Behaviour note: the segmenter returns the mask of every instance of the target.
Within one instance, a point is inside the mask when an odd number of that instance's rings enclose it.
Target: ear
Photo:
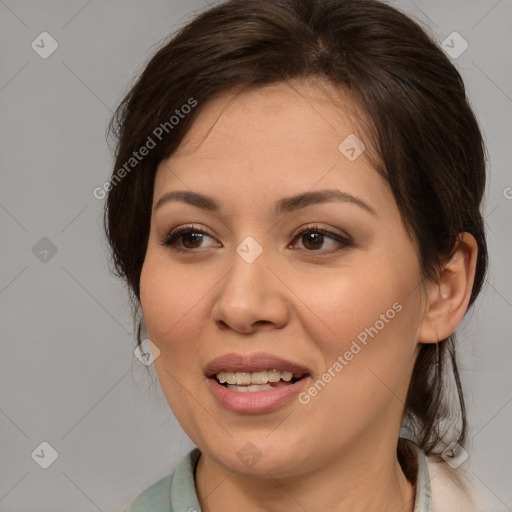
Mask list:
[[[418,343],[435,343],[450,336],[462,320],[467,309],[471,295],[476,267],[478,248],[475,238],[470,233],[460,233],[454,255],[443,265],[439,282],[429,284],[427,288],[427,302],[418,334]]]

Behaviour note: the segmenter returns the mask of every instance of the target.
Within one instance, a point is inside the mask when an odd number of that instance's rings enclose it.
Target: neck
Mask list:
[[[373,445],[366,444],[362,450],[356,448],[345,450],[342,455],[338,454],[327,463],[296,476],[274,478],[269,471],[267,477],[242,475],[228,471],[202,453],[196,469],[196,487],[201,509],[205,512],[232,512],[242,510],[249,512],[275,512],[293,509],[317,512],[328,510],[335,512],[366,512],[370,511],[387,512],[414,512],[415,486],[408,482],[396,458],[396,447],[391,450],[386,448],[382,439]]]

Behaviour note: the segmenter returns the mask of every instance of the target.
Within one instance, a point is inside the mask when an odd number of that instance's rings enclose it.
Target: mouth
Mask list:
[[[308,376],[308,373],[293,373],[287,370],[283,371],[272,369],[258,371],[223,371],[219,372],[212,377],[221,385],[231,391],[248,393],[264,391],[282,387],[289,386]]]
[[[231,353],[217,358],[209,363],[203,371],[210,385],[209,389],[221,406],[233,412],[245,414],[253,414],[271,412],[287,405],[308,383],[313,372],[304,365],[269,354],[261,353],[246,355]]]

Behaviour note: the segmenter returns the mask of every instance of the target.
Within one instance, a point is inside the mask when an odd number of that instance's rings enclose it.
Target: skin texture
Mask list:
[[[196,485],[202,510],[260,510],[413,511],[415,489],[403,475],[395,454],[402,411],[419,343],[434,343],[452,333],[466,311],[474,275],[477,245],[471,235],[463,234],[453,258],[447,262],[439,283],[422,283],[415,245],[407,234],[389,186],[362,155],[351,163],[337,147],[352,132],[362,138],[348,113],[353,107],[347,97],[318,80],[277,84],[239,93],[227,92],[206,103],[177,151],[159,165],[156,176],[150,237],[141,277],[141,302],[149,337],[161,351],[154,364],[163,393],[181,426],[202,452],[196,473]],[[402,308],[307,405],[293,399],[272,413],[240,414],[223,409],[212,395],[203,372],[209,361],[224,354],[266,352],[310,367],[313,382],[329,369],[365,328],[371,327],[397,302]],[[354,203],[334,201],[317,204],[283,215],[276,215],[274,203],[286,196],[333,188],[360,198],[375,211],[375,216]],[[223,207],[216,213],[177,201],[154,208],[164,193],[179,190],[198,192],[215,198]],[[189,236],[176,240],[174,249],[161,244],[170,229],[189,225],[208,233],[194,242]],[[253,263],[245,262],[235,248],[250,235],[264,250]],[[348,246],[328,237],[296,236],[300,227],[316,227],[350,238]],[[236,455],[248,441],[255,445],[262,457],[251,468]]]

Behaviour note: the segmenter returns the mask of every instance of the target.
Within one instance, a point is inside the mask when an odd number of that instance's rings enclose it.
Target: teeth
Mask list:
[[[281,379],[287,382],[291,381],[293,377],[293,374],[290,372],[286,371],[281,373]]]
[[[235,375],[235,383],[241,385],[247,385],[251,384],[252,380],[251,373],[249,372],[236,372]]]
[[[268,384],[262,384],[260,385],[250,385],[246,386],[228,385],[227,388],[232,391],[241,392],[255,392],[269,390],[275,389],[273,387]]]
[[[288,371],[264,370],[265,371],[245,372],[220,372],[215,376],[220,383],[226,383],[229,385],[245,386],[266,384],[270,382],[274,383],[282,380],[289,383],[293,377],[298,378],[302,377],[302,374],[294,374]]]
[[[256,384],[266,384],[268,381],[268,374],[266,370],[264,371],[252,372],[251,375],[251,383]]]
[[[226,382],[229,384],[235,384],[236,382],[236,374],[232,372],[226,372],[225,374],[225,378],[224,382]]]
[[[267,370],[268,380],[270,382],[278,382],[281,378],[281,372],[274,370]]]

